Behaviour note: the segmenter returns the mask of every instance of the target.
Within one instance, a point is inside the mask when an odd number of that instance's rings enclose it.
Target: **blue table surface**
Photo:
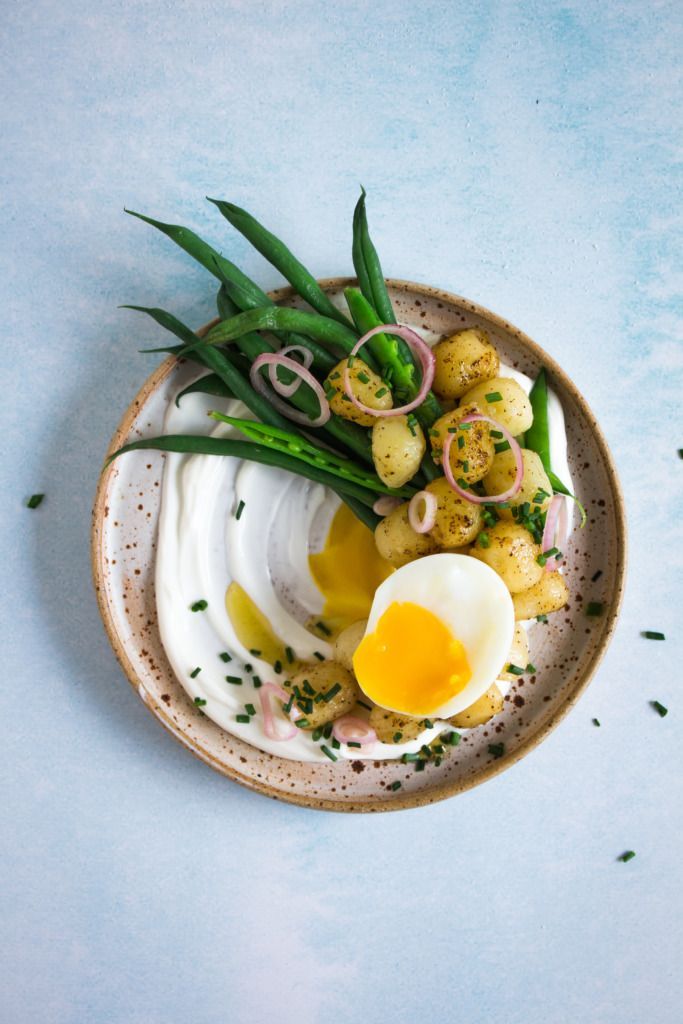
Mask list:
[[[682,374],[681,64],[683,14],[676,2],[404,2],[208,2],[8,2],[3,6],[0,76],[3,97],[0,284],[2,319],[2,626],[3,630],[0,1005],[3,1024],[285,1022],[320,1024],[444,1019],[529,1024],[672,1022],[681,1020],[681,650]],[[484,786],[433,807],[373,817],[324,814],[269,801],[228,782],[191,757],[149,715],[126,683],[104,636],[91,589],[88,550],[90,508],[102,455],[123,410],[156,359],[136,351],[161,335],[118,303],[159,304],[197,326],[212,316],[214,288],[207,275],[156,233],[122,214],[124,204],[205,232],[267,288],[282,282],[203,198],[221,195],[251,209],[289,240],[319,276],[350,273],[350,217],[360,181],[368,188],[371,224],[387,274],[442,285],[506,315],[554,354],[585,394],[611,442],[625,491],[630,527],[629,585],[617,634],[591,688],[558,730],[523,762]],[[34,490],[47,494],[38,511],[23,506]],[[666,643],[646,642],[642,629],[664,630]],[[648,704],[655,698],[671,708],[663,719]],[[638,856],[626,865],[616,859],[628,847]]]

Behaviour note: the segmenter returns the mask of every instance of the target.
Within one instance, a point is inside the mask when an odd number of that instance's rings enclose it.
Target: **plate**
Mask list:
[[[566,554],[570,601],[568,607],[532,629],[530,640],[536,674],[515,683],[506,698],[504,711],[485,726],[464,734],[460,746],[452,748],[439,766],[429,762],[421,773],[401,762],[349,761],[332,764],[302,763],[267,754],[226,733],[194,707],[168,665],[158,631],[154,590],[155,545],[164,455],[150,451],[134,452],[115,462],[101,477],[93,511],[92,560],[95,587],[104,626],[123,671],[147,708],[174,737],[208,765],[234,781],[273,798],[317,809],[358,812],[377,812],[427,804],[460,793],[507,769],[543,740],[578,700],[603,657],[616,623],[624,583],[626,535],[623,501],[614,465],[602,433],[581,393],[556,363],[525,334],[490,311],[454,294],[410,282],[389,280],[389,289],[399,322],[419,326],[446,335],[467,326],[485,327],[504,361],[533,377],[543,365],[565,411],[571,472],[577,493],[589,513],[586,529],[573,531]],[[197,366],[168,359],[150,376],[126,412],[111,444],[111,451],[138,437],[160,435],[167,403],[178,387],[199,375]],[[319,282],[333,298],[356,280],[336,278]],[[270,293],[279,304],[301,305],[290,288]],[[586,615],[587,602],[602,602],[606,611],[598,618]]]

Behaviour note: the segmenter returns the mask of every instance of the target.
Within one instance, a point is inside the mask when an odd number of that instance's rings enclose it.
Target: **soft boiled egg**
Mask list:
[[[511,647],[515,625],[512,598],[501,578],[487,565],[466,555],[442,553],[418,559],[400,568],[383,582],[376,590],[365,634],[353,658],[354,671],[361,689],[375,703],[398,714],[447,718],[469,707],[489,688],[504,667]]]

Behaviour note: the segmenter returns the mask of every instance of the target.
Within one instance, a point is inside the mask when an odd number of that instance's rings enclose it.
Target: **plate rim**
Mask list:
[[[145,380],[124,412],[107,448],[104,467],[99,476],[92,512],[90,551],[92,578],[101,619],[114,654],[129,683],[152,715],[178,742],[215,771],[248,789],[276,800],[312,809],[351,813],[377,813],[429,805],[470,790],[512,767],[547,738],[578,702],[592,680],[612,640],[624,597],[628,550],[625,502],[614,459],[605,436],[588,403],[572,380],[555,359],[528,335],[502,316],[467,298],[437,287],[403,279],[386,278],[387,286],[399,292],[413,292],[424,297],[463,307],[516,337],[562,384],[591,426],[605,469],[613,499],[617,531],[614,593],[595,654],[584,674],[551,718],[510,753],[490,763],[474,776],[442,783],[429,790],[413,793],[398,793],[389,800],[376,802],[358,798],[347,802],[283,792],[220,761],[196,739],[183,732],[163,708],[140,697],[141,682],[115,627],[113,615],[107,597],[104,567],[104,532],[105,508],[113,465],[106,466],[106,459],[125,442],[141,406],[170,374],[177,360],[169,355]],[[341,276],[317,279],[321,289],[335,291],[358,284],[356,277]],[[293,287],[285,286],[267,292],[275,304],[294,298],[297,293]],[[219,319],[214,318],[195,332],[201,338]]]

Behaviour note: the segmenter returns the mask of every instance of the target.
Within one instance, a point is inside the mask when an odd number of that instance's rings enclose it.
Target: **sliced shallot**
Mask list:
[[[542,553],[556,547],[563,553],[568,538],[567,507],[564,495],[555,494],[546,512],[546,520],[542,538],[541,547]],[[560,564],[559,559],[555,556],[547,559],[544,567],[547,572],[556,571]]]
[[[356,408],[365,413],[377,417],[393,417],[410,412],[422,403],[430,390],[434,377],[435,359],[431,349],[416,332],[407,327],[395,324],[388,324],[375,327],[362,336],[354,346],[349,356],[343,375],[343,388],[345,393]],[[418,394],[408,403],[399,407],[381,410],[367,406],[356,397],[351,387],[349,364],[368,340],[379,333],[385,333],[401,337],[409,346],[421,365],[422,379]]]
[[[373,505],[373,511],[380,516],[387,516],[403,503],[402,499],[389,495],[381,495]]]
[[[377,738],[376,732],[364,720],[350,715],[346,715],[336,720],[333,725],[332,734],[340,743],[359,743],[361,746],[376,742]]]
[[[283,397],[291,397],[298,389],[302,382],[301,376],[297,375],[292,382],[286,384],[279,380],[277,376],[277,364],[272,362],[269,368],[269,379],[274,391]],[[309,350],[300,345],[292,345],[281,348],[276,354],[281,357],[295,352],[303,356],[302,364],[308,371],[313,363],[313,353]]]
[[[276,725],[276,719],[271,706],[271,695],[287,703],[291,696],[280,686],[274,683],[264,683],[259,690],[259,695],[263,716],[263,726],[266,736],[272,740],[283,741],[291,740],[298,734],[299,730],[292,722],[282,718],[283,723],[286,727],[286,731],[280,732]]]
[[[329,404],[321,385],[305,366],[279,353],[263,353],[256,358],[252,364],[250,371],[250,381],[255,390],[269,401],[272,406],[292,421],[311,427],[323,426],[329,419],[331,414]],[[265,366],[281,366],[291,371],[311,388],[319,402],[320,412],[316,418],[312,419],[305,413],[297,410],[282,400],[270,390],[259,372]]]
[[[450,462],[450,449],[457,433],[448,433],[443,445],[442,464],[445,476],[451,488],[462,497],[475,504],[503,503],[518,493],[521,487],[524,473],[523,460],[519,444],[505,427],[496,420],[479,413],[474,413],[463,417],[461,423],[486,422],[502,433],[509,445],[514,455],[516,471],[514,480],[510,488],[500,494],[483,496],[477,495],[459,485],[454,476]]]
[[[410,525],[415,532],[420,534],[425,533],[432,529],[435,524],[438,504],[436,496],[430,492],[425,490],[421,490],[412,497],[409,504],[408,513],[408,517]],[[420,506],[424,506],[422,512]]]

